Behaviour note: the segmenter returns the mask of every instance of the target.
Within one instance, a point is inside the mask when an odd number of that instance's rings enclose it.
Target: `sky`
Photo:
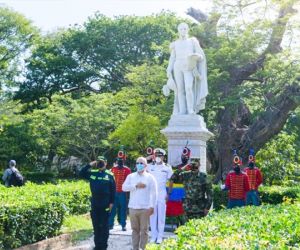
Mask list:
[[[0,0],[0,7],[4,6],[9,7],[16,11],[21,13],[34,22],[32,23],[41,29],[43,33],[56,31],[60,27],[66,27],[77,24],[83,24],[89,16],[93,16],[96,11],[110,17],[121,15],[135,15],[139,16],[148,15],[161,12],[163,10],[169,10],[176,13],[180,16],[188,17],[185,13],[190,6],[201,10],[206,13],[209,13],[212,7],[212,0]],[[300,31],[299,30],[292,33],[293,39],[291,41],[287,36],[282,44],[291,44],[291,47],[300,55]],[[292,19],[291,23],[300,23],[300,2],[297,5],[298,12]],[[257,10],[265,16],[264,6],[269,0],[261,1],[262,6]],[[244,18],[248,19],[252,18],[252,11],[256,12],[256,9],[252,9]],[[268,14],[268,16],[271,20],[275,18],[271,10]],[[233,5],[238,0],[232,0]]]
[[[183,17],[190,6],[199,9],[205,12],[208,12],[212,5],[212,0],[0,0],[0,6],[7,6],[23,14],[28,18],[32,20],[35,25],[42,29],[43,32],[53,31],[60,27],[68,27],[69,25],[80,24],[87,20],[88,16],[92,16],[97,11],[110,17],[121,15],[139,15],[137,16],[148,15],[159,12],[162,10],[170,10]]]

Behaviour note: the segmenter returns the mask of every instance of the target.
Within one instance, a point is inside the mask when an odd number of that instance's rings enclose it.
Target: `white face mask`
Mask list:
[[[156,163],[161,163],[162,161],[160,157],[156,157],[155,160]]]

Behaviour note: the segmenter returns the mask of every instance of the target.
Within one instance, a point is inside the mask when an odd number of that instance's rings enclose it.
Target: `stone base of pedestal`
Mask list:
[[[202,116],[198,115],[172,115],[167,127],[160,131],[168,138],[168,163],[173,166],[177,165],[181,163],[181,156],[183,148],[188,144],[188,146],[191,150],[191,157],[200,157],[201,171],[206,172],[206,142],[214,135],[209,131],[207,130],[206,125]]]

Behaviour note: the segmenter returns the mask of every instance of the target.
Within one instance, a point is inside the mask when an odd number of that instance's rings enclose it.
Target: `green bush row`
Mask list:
[[[62,204],[61,205],[59,200],[50,199],[52,200],[34,201],[29,201],[22,204],[22,206],[0,205],[0,249],[11,249],[35,242],[56,235],[59,231],[63,222],[65,210]]]
[[[177,238],[164,241],[160,246],[154,245],[148,245],[147,250],[184,250],[213,249],[300,249],[300,204],[295,204],[265,205],[258,207],[250,206],[228,210],[222,210],[218,212],[213,212],[203,219],[191,220],[184,226],[177,228]]]
[[[61,203],[65,209],[67,213],[72,214],[81,214],[85,213],[89,211],[90,205],[89,201],[90,193],[89,187],[87,182],[83,181],[62,181],[55,185],[53,184],[39,185],[28,182],[25,186],[18,188],[5,188],[4,186],[0,186],[0,198],[3,203],[8,205],[21,205],[29,200],[42,200],[46,198],[52,199],[59,199]]]
[[[9,249],[32,243],[54,235],[60,230],[64,216],[67,214],[82,214],[88,212],[90,208],[89,199],[90,193],[88,183],[81,181],[75,182],[62,182],[56,185],[50,184],[40,185],[29,183],[22,187],[18,188],[6,188],[3,186],[0,187],[0,198],[1,202],[0,209],[0,249]]]
[[[278,204],[282,203],[285,199],[290,199],[293,203],[296,199],[300,199],[300,186],[289,187],[279,186],[260,186],[259,191],[260,196],[262,204]],[[218,185],[214,185],[213,187],[214,197],[214,208],[215,210],[219,210],[226,207],[227,206],[228,198],[228,192],[226,191],[222,191]]]
[[[52,182],[52,183],[56,181],[57,174],[56,174],[52,172],[22,172],[23,176],[25,177],[26,181],[28,181],[36,183],[43,183],[43,182],[47,183]]]

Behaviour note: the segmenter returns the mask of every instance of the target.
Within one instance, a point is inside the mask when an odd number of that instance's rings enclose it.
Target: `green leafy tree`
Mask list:
[[[173,14],[165,13],[160,13],[162,14],[144,17],[122,16],[111,19],[100,14],[96,14],[87,21],[82,27],[76,26],[45,37],[32,53],[26,64],[27,71],[25,80],[20,86],[15,98],[27,103],[33,102],[37,105],[41,105],[45,101],[51,101],[51,98],[54,93],[68,93],[72,92],[76,96],[91,92],[108,92],[120,90],[120,88],[129,84],[125,77],[128,72],[127,66],[135,65],[139,65],[145,62],[155,61],[159,64],[163,62],[168,53],[163,53],[159,48],[164,45],[165,41],[175,36],[176,26],[178,20]]]
[[[283,39],[287,37],[290,30],[298,28],[291,25],[293,16],[297,12],[293,7],[296,1],[285,1],[267,4],[262,1],[241,1],[236,5],[231,5],[229,0],[216,3],[215,13],[209,16],[193,29],[193,34],[198,37],[206,53],[208,64],[208,70],[209,94],[204,115],[210,129],[216,136],[208,148],[209,157],[213,165],[212,172],[216,173],[216,180],[220,179],[231,169],[232,161],[232,149],[238,149],[241,156],[246,160],[249,148],[253,148],[258,152],[267,142],[281,131],[290,115],[300,104],[300,87],[298,75],[299,69],[299,64],[289,46],[283,47]],[[273,20],[267,19],[265,14],[269,12],[271,7],[276,12],[276,16]],[[251,15],[251,20],[242,18],[247,15]]]
[[[299,107],[293,113],[288,120],[282,132],[281,132],[266,144],[257,154],[257,162],[259,166],[262,170],[264,174],[264,182],[271,185],[275,183],[280,184],[287,184],[294,183],[294,181],[300,181],[300,135],[299,131],[300,125],[300,118]]]
[[[11,86],[15,84],[16,77],[20,75],[21,69],[20,64],[25,55],[24,53],[34,42],[37,33],[36,29],[32,26],[31,22],[22,15],[10,9],[6,8],[0,7],[0,90],[3,85],[7,86]]]
[[[293,17],[297,11],[293,8],[297,1],[290,0],[269,2],[244,0],[233,6],[230,1],[217,1],[213,12],[206,16],[196,14],[198,10],[189,9],[189,14],[198,18],[200,23],[191,25],[191,33],[199,39],[207,57],[209,90],[206,109],[202,113],[210,130],[216,135],[208,146],[208,152],[212,165],[211,171],[216,174],[217,181],[231,169],[232,149],[237,148],[244,159],[251,148],[258,152],[275,136],[281,131],[293,112],[299,105],[299,62],[295,53],[286,41],[297,27],[292,25]],[[55,93],[72,93],[73,97],[80,97],[95,88],[96,92],[114,92],[132,102],[124,102],[122,108],[126,109],[126,115],[133,105],[139,113],[144,112],[150,116],[159,117],[161,128],[165,126],[172,111],[173,97],[164,98],[161,93],[161,87],[167,81],[165,73],[168,45],[176,36],[176,26],[181,20],[170,14],[162,14],[157,16],[145,17],[120,17],[111,19],[98,15],[88,20],[83,27],[75,27],[46,38],[44,42],[34,50],[27,64],[27,76],[16,97],[28,103],[35,102],[41,107],[48,107],[43,97],[53,102],[52,97]],[[104,133],[103,138],[120,125],[117,120],[115,127],[104,127],[109,133]],[[270,9],[276,14],[274,19],[268,19]],[[107,109],[112,108],[114,104],[105,104]],[[105,118],[108,111],[100,109]],[[91,122],[86,122],[85,127],[91,126]],[[84,112],[93,108],[83,108]],[[120,139],[126,135],[119,134]],[[95,121],[87,117],[87,121]],[[248,15],[251,19],[243,18]],[[80,117],[75,123],[79,124]],[[111,98],[116,98],[112,93]],[[137,134],[136,129],[132,134]],[[122,133],[126,133],[124,128]],[[291,130],[296,131],[295,127]]]
[[[37,143],[36,138],[32,136],[31,122],[24,116],[20,114],[21,107],[15,102],[6,100],[1,102],[0,109],[1,116],[0,117],[0,162],[2,166],[6,166],[8,161],[11,159],[16,159],[19,165],[31,165],[36,162],[38,155],[43,155],[43,152]]]
[[[124,145],[130,155],[133,159],[141,155],[145,155],[145,151],[151,140],[155,141],[155,145],[162,147],[166,147],[165,139],[160,132],[161,125],[159,117],[148,114],[135,108],[129,113],[131,113],[110,136],[110,140],[118,141],[122,145]]]
[[[274,139],[267,143],[263,149],[261,149],[257,155],[257,162],[263,172],[264,176],[264,183],[269,185],[276,184],[282,184],[289,179],[294,177],[297,170],[299,171],[300,169],[299,165],[297,163],[299,155],[297,155],[296,144],[295,145],[296,136],[287,134],[286,132],[281,132],[283,133],[278,134]]]

